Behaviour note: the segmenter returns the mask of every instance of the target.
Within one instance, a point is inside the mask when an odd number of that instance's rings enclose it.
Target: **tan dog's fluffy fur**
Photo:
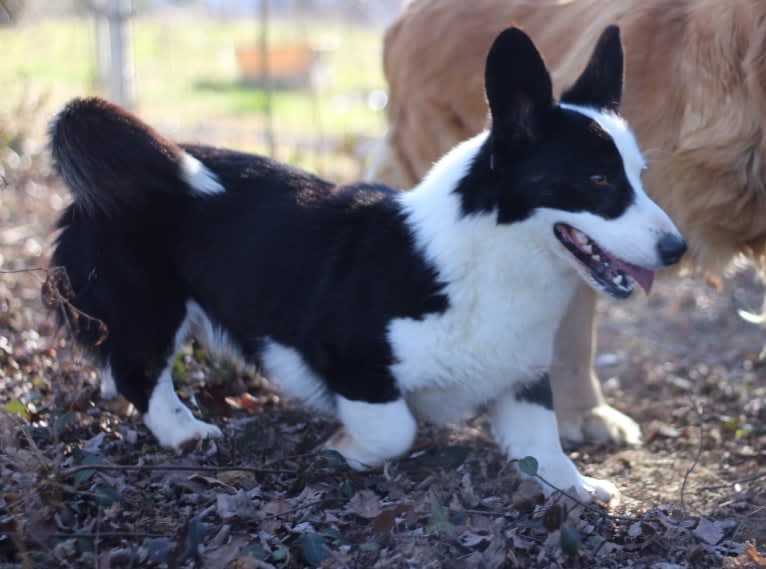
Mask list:
[[[600,31],[611,22],[620,25],[626,56],[624,97],[621,110],[633,128],[650,164],[643,183],[654,199],[671,214],[690,242],[690,259],[708,269],[720,269],[739,251],[763,259],[766,239],[766,2],[755,0],[580,0],[566,2],[496,0],[417,0],[386,33],[384,66],[390,89],[388,141],[396,157],[380,175],[397,179],[403,188],[414,184],[446,150],[485,127],[487,114],[481,64],[496,33],[512,23],[520,25],[534,38],[552,71],[555,87],[567,86],[581,70]]]
[[[634,130],[650,165],[643,178],[648,194],[670,214],[690,244],[689,263],[709,271],[721,271],[737,253],[746,253],[762,269],[766,268],[766,2],[762,0],[471,0],[418,0],[411,4],[385,35],[384,68],[390,89],[388,134],[372,166],[371,178],[404,188],[412,186],[446,150],[485,127],[487,111],[483,93],[482,64],[491,41],[500,30],[512,24],[525,28],[543,53],[558,89],[568,86],[583,68],[596,37],[608,23],[620,25],[625,51],[625,87],[621,110]],[[609,438],[634,442],[629,419],[605,405],[592,369],[592,343],[583,330],[593,326],[595,295],[584,289],[570,308],[557,337],[557,368],[553,370],[554,393],[563,436],[573,440]]]

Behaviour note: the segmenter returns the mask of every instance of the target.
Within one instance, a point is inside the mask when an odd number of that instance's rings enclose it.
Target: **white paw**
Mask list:
[[[378,456],[366,449],[351,437],[344,428],[340,427],[321,447],[328,450],[333,450],[341,454],[351,468],[357,471],[366,471],[381,465],[383,463]]]
[[[195,419],[188,410],[184,408],[182,412],[176,413],[176,422],[172,424],[165,423],[162,427],[154,426],[147,419],[149,415],[145,416],[145,422],[157,439],[161,446],[178,450],[187,443],[197,440],[220,438],[224,435],[217,426]]]
[[[580,444],[584,442],[604,443],[609,442],[634,446],[641,445],[642,439],[640,426],[633,419],[607,404],[603,404],[586,410],[568,409],[557,409],[556,413],[558,420],[559,431],[562,442],[566,444]]]
[[[600,501],[607,502],[618,496],[619,492],[615,485],[608,481],[584,476],[580,474],[573,462],[563,454],[535,456],[538,462],[538,474],[540,478],[536,478],[541,484],[544,493],[546,497],[557,490],[562,490],[573,494],[580,500],[587,503],[595,499]]]
[[[613,483],[607,480],[598,479],[581,475],[582,481],[582,490],[592,497],[599,501],[608,502],[614,498],[619,496],[619,491]]]
[[[221,430],[215,426],[196,419],[191,412],[178,397],[174,390],[169,374],[164,374],[153,391],[149,401],[148,411],[144,415],[144,422],[156,437],[161,446],[178,449],[187,442],[203,439],[218,438],[223,436]]]

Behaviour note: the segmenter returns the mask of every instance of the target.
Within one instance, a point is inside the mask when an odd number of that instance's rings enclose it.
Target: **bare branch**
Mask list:
[[[699,405],[696,400],[692,400],[692,407],[696,413],[699,421],[699,441],[696,453],[693,462],[686,471],[683,480],[680,491],[680,502],[682,511],[686,512],[685,497],[685,493],[689,477],[698,464],[702,453],[704,441],[704,419]]]
[[[59,474],[63,478],[67,478],[79,472],[91,470],[98,471],[121,471],[125,472],[136,471],[172,471],[215,472],[224,472],[237,471],[246,472],[254,474],[284,474],[297,475],[298,471],[285,469],[267,469],[254,467],[240,466],[221,466],[169,465],[165,464],[159,465],[105,465],[81,465],[64,470]]]
[[[766,478],[766,471],[749,476],[721,484],[709,486],[702,487],[698,490],[703,491],[707,491],[733,487],[734,485],[752,482],[758,480],[762,478]]]

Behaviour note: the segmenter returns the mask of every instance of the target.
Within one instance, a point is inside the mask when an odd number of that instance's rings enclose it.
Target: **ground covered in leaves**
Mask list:
[[[546,501],[533,481],[522,481],[491,442],[482,416],[454,429],[423,428],[412,454],[382,470],[365,474],[352,473],[336,455],[315,450],[336,428],[332,420],[311,415],[280,399],[256,373],[213,361],[192,344],[180,355],[173,370],[181,394],[201,415],[223,427],[226,438],[174,453],[159,448],[138,417],[99,399],[96,374],[63,334],[53,330],[38,295],[46,272],[3,273],[0,291],[0,567],[214,567],[236,569],[313,567],[522,568],[585,567],[766,567],[766,370],[759,356],[766,333],[736,316],[737,308],[757,309],[763,291],[749,271],[723,280],[721,291],[701,278],[665,280],[651,298],[602,306],[599,368],[610,402],[642,422],[646,443],[640,450],[585,446],[571,453],[584,472],[613,480],[623,491],[622,501],[609,509],[599,506],[587,508],[556,492]],[[6,271],[45,266],[53,219],[68,200],[64,190],[52,177],[42,154],[15,152],[12,146],[0,150],[0,268]]]

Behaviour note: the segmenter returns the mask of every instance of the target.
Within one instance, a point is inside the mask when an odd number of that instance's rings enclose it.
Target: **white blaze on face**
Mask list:
[[[590,212],[554,212],[557,220],[568,224],[582,231],[611,253],[628,262],[642,267],[655,269],[663,266],[657,247],[660,239],[669,234],[682,238],[678,230],[665,212],[646,195],[641,182],[641,172],[646,165],[635,138],[626,121],[616,114],[575,105],[561,104],[562,108],[582,114],[595,121],[612,139],[622,159],[626,176],[634,192],[634,199],[622,215],[617,218],[609,220]]]

